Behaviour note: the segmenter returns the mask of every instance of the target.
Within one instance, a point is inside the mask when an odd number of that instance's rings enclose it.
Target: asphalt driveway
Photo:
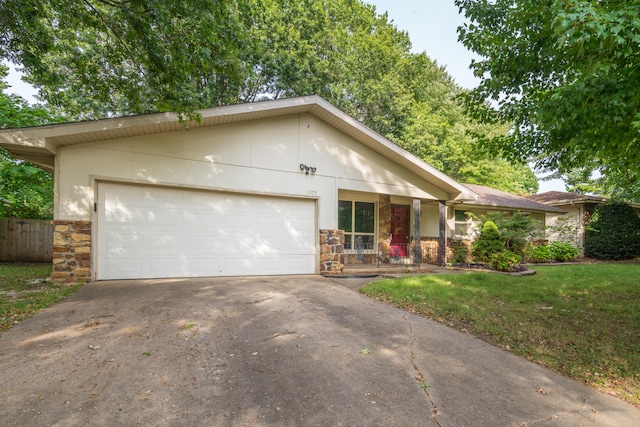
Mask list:
[[[314,276],[231,278],[96,282],[86,285],[73,296],[0,335],[0,425],[19,426],[121,426],[140,425],[283,426],[640,426],[640,410],[617,399],[597,392],[445,326],[379,303],[357,293],[352,279],[331,279]]]

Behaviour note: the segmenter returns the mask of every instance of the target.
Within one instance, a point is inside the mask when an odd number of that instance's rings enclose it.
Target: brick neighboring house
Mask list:
[[[558,191],[550,191],[530,196],[529,200],[541,203],[551,207],[555,207],[565,211],[566,215],[551,216],[549,225],[553,225],[557,224],[559,218],[566,217],[570,218],[569,223],[576,227],[576,232],[575,243],[581,250],[584,246],[585,231],[587,222],[597,206],[607,202],[611,199],[605,197],[583,194]],[[638,215],[640,215],[640,204],[630,203]]]

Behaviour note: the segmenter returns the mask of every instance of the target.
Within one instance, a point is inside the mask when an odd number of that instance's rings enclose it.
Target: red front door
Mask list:
[[[409,213],[409,206],[395,205],[391,205],[391,257],[406,257],[408,254],[409,232],[410,232],[409,225],[410,214]]]

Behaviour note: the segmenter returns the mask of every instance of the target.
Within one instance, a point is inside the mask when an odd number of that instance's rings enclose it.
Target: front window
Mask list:
[[[455,227],[454,234],[456,237],[463,238],[467,236],[467,230],[468,226],[467,221],[467,213],[463,210],[455,210]]]
[[[338,228],[345,231],[345,250],[370,250],[374,249],[375,239],[375,204],[372,202],[361,202],[340,200],[338,206]]]

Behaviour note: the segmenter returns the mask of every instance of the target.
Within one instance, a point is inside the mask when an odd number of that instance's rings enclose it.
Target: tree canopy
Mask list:
[[[640,0],[540,0],[455,0],[456,4],[468,19],[468,23],[459,28],[459,40],[482,58],[472,63],[473,73],[483,81],[471,92],[469,106],[474,116],[488,122],[513,123],[509,134],[491,139],[492,145],[511,158],[535,162],[538,168],[571,175],[575,170],[600,171],[604,177],[601,181],[603,192],[640,195],[640,95]]]
[[[0,147],[0,217],[36,218],[49,219],[53,217],[53,178],[51,174],[29,163],[15,160],[4,150]],[[31,106],[22,98],[14,94],[10,95],[5,93],[8,89],[5,79],[7,72],[7,66],[0,64],[0,129],[40,125],[61,122],[63,118],[52,114],[42,106]]]
[[[212,106],[304,95],[318,94],[363,123],[458,180],[487,185],[520,194],[536,192],[536,177],[524,163],[510,163],[497,151],[484,150],[476,134],[500,134],[507,130],[503,125],[481,124],[465,113],[459,97],[463,92],[445,71],[424,53],[413,54],[408,34],[397,29],[385,14],[379,15],[373,6],[354,0],[185,0],[170,2],[155,0],[87,0],[72,2],[61,0],[5,0],[0,3],[0,56],[18,65],[24,71],[27,80],[39,89],[39,95],[51,108],[60,110],[70,119],[86,119],[160,111],[174,111],[187,118],[197,118],[196,110]]]

